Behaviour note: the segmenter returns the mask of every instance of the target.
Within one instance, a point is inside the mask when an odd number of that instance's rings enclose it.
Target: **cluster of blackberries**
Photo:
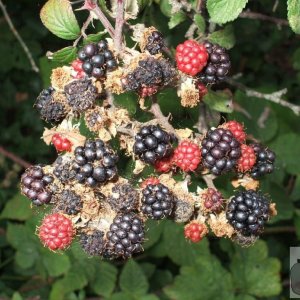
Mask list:
[[[171,135],[165,131],[158,125],[157,126],[153,125],[148,125],[150,126],[145,126],[141,128],[139,132],[135,137],[135,142],[133,148],[134,153],[143,161],[150,164],[154,164],[158,160],[162,159],[171,155],[173,150],[172,147],[172,143],[175,142],[175,137]]]
[[[56,197],[58,201],[56,205],[56,209],[65,213],[69,215],[75,215],[79,213],[83,206],[83,202],[80,196],[78,195],[74,192],[68,189],[64,190],[59,194]]]
[[[164,218],[170,216],[173,210],[174,206],[175,200],[173,195],[167,187],[162,184],[158,184],[154,185],[149,184],[143,189],[142,193],[143,193],[141,210],[143,214],[149,218],[159,220]]]
[[[147,43],[145,47],[145,48],[150,54],[154,55],[160,53],[165,46],[163,36],[160,32],[156,31],[154,31],[148,36],[147,41]]]
[[[204,167],[208,168],[212,174],[217,175],[227,172],[231,170],[236,166],[238,158],[241,156],[241,148],[240,144],[233,135],[231,131],[221,128],[216,129],[208,131],[205,138],[202,141],[202,153],[203,163]]]
[[[251,146],[254,150],[256,157],[256,162],[250,172],[250,176],[255,179],[256,179],[266,174],[269,174],[273,172],[274,168],[274,164],[276,156],[274,152],[267,148],[266,148],[259,144],[252,144]]]
[[[83,70],[88,76],[92,76],[96,78],[101,78],[105,77],[107,71],[111,71],[117,68],[117,62],[113,54],[109,49],[106,40],[102,40],[95,44],[93,43],[85,45],[78,53],[78,58],[83,62],[82,67]]]
[[[40,205],[48,203],[51,201],[52,195],[51,191],[46,187],[53,182],[53,177],[49,175],[45,174],[41,166],[32,166],[27,169],[21,178],[21,192],[30,199],[32,200],[32,203],[39,206]]]
[[[70,157],[63,155],[59,156],[58,156],[53,165],[53,173],[63,184],[67,183],[73,179],[75,178],[76,174],[75,170],[72,169],[72,160]]]
[[[163,59],[157,59],[153,57],[149,57],[139,61],[139,66],[130,73],[124,78],[122,80],[123,85],[125,90],[132,91],[140,92],[143,87],[151,87],[155,89],[165,86],[169,85],[176,77],[176,71],[171,64],[167,60]]]
[[[270,214],[270,204],[267,198],[261,194],[253,190],[247,190],[249,191],[238,192],[229,202],[227,207],[226,216],[230,224],[240,233],[245,236],[255,235],[255,236],[259,235],[262,231],[264,227],[265,222],[269,220]]]
[[[205,42],[204,45],[209,55],[208,59],[207,64],[203,70],[197,75],[201,82],[207,84],[214,84],[224,80],[230,69],[231,65],[229,55],[227,54],[225,49],[217,44],[213,44],[209,42]]]
[[[64,104],[56,101],[53,99],[53,95],[55,91],[54,87],[50,87],[48,88],[43,90],[37,98],[37,100],[35,104],[35,106],[39,112],[42,119],[48,122],[55,123],[62,121],[66,116],[68,112]]]
[[[75,179],[80,183],[85,183],[91,186],[95,186],[98,184],[102,184],[109,180],[114,179],[117,175],[117,169],[116,164],[118,160],[118,156],[114,153],[112,149],[101,140],[97,139],[95,140],[86,140],[85,145],[76,147],[75,152],[75,158],[73,162],[72,168],[76,173]]]

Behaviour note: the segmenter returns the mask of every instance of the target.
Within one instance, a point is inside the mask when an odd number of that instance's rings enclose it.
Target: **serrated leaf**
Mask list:
[[[85,37],[83,41],[83,43],[84,45],[90,43],[95,43],[99,42],[106,33],[105,31],[100,31],[102,32],[99,32],[95,34],[90,34]]]
[[[132,92],[129,92],[118,95],[115,95],[115,104],[127,109],[129,113],[129,114],[133,115],[136,113],[137,109],[138,98],[136,94]]]
[[[47,57],[50,59],[54,62],[63,64],[67,64],[71,62],[76,59],[77,54],[77,50],[75,47],[69,46],[52,53],[50,57]]]
[[[120,278],[120,284],[121,290],[130,294],[137,297],[142,296],[146,294],[149,287],[149,284],[145,275],[139,265],[132,259],[125,264],[125,265],[121,273]]]
[[[235,19],[236,19],[245,7],[248,1],[249,0],[208,0],[207,3],[207,8],[212,22],[220,24],[226,23]]]
[[[147,223],[147,227],[148,229],[146,233],[146,240],[144,244],[144,249],[147,249],[154,245],[159,239],[160,238],[163,231],[164,225],[163,221],[159,224],[157,224],[157,222],[153,220],[148,220]]]
[[[26,197],[20,194],[16,194],[12,199],[7,202],[0,216],[0,219],[11,219],[15,220],[22,221],[26,220],[32,216],[32,210],[30,207],[30,200]]]
[[[71,3],[67,0],[49,0],[42,8],[40,13],[40,17],[45,27],[54,34],[63,39],[69,40],[73,40],[77,38],[80,34],[80,29],[77,21],[72,9]]]
[[[232,25],[227,25],[224,29],[217,31],[214,32],[209,35],[208,38],[209,41],[215,44],[218,44],[223,47],[227,49],[231,49],[234,46],[235,42],[235,38],[234,34],[233,27]]]
[[[198,29],[201,33],[204,33],[205,31],[206,26],[205,21],[205,20],[201,14],[195,14],[194,19],[195,24],[197,25]]]
[[[170,17],[172,16],[171,12],[172,8],[172,6],[169,1],[170,0],[162,0],[158,3],[160,4],[160,8],[162,12],[165,16]]]
[[[175,27],[181,23],[186,20],[186,16],[184,12],[180,11],[172,15],[170,21],[168,23],[169,28],[171,29]]]
[[[42,257],[43,263],[50,276],[55,277],[67,273],[67,272],[71,266],[69,257],[65,254],[59,255],[57,253],[51,252],[46,250],[43,254]]]
[[[288,19],[290,26],[295,33],[300,34],[300,4],[299,0],[289,0],[287,1],[288,15]]]
[[[232,98],[228,93],[223,92],[219,91],[217,92],[210,90],[209,91],[203,98],[203,101],[212,109],[217,111],[226,113],[230,113],[233,111]]]

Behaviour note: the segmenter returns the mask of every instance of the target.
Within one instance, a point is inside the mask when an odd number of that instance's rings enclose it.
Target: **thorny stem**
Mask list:
[[[271,22],[276,24],[279,26],[289,26],[289,24],[287,20],[274,17],[265,15],[260,13],[248,11],[243,11],[239,16],[240,18],[257,19],[259,20]]]
[[[18,41],[25,53],[31,65],[33,71],[39,73],[39,69],[36,64],[30,51],[22,38],[19,34],[14,25],[7,11],[5,6],[2,1],[3,0],[0,0],[0,7],[3,13],[5,19],[8,24],[11,31]]]
[[[114,43],[115,49],[117,52],[118,54],[122,49],[122,33],[124,22],[124,14],[125,4],[125,0],[117,0],[116,18],[115,27],[115,34]]]
[[[73,46],[74,47],[76,47],[78,43],[82,37],[85,38],[86,36],[85,32],[88,27],[92,21],[92,17],[90,14],[84,23],[81,29],[81,35],[74,41]]]
[[[4,148],[5,147],[0,146],[0,154],[1,154],[6,157],[10,159],[19,165],[25,168],[27,168],[31,166],[32,165],[28,162],[19,157],[13,153],[10,152]]]

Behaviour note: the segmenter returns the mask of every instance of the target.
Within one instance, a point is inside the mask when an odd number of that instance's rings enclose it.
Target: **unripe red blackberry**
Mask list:
[[[71,65],[73,69],[73,71],[71,73],[72,77],[76,79],[81,79],[85,77],[85,73],[82,68],[82,64],[83,64],[81,60],[77,59],[73,61]]]
[[[81,198],[81,196],[70,190],[65,189],[60,193],[56,196],[57,201],[56,206],[55,208],[63,213],[70,215],[75,215],[80,212],[83,206],[83,202]]]
[[[141,89],[139,93],[139,94],[141,97],[142,98],[148,97],[156,93],[157,93],[158,89],[157,87],[149,87],[143,86],[145,87],[141,87]]]
[[[206,225],[205,224],[195,220],[185,226],[184,231],[185,238],[189,240],[194,243],[196,243],[202,240],[205,235],[207,234],[208,230]]]
[[[196,86],[199,91],[199,98],[202,99],[208,92],[208,90],[206,86],[201,82],[197,82],[196,85]]]
[[[38,229],[38,234],[40,239],[44,246],[49,248],[49,249],[54,251],[57,250],[62,250],[67,248],[71,243],[74,235],[74,231],[71,220],[61,214],[56,213],[54,214],[50,214],[46,216],[43,220],[41,225]]]
[[[272,173],[274,169],[274,165],[276,157],[275,153],[269,149],[259,144],[253,144],[251,145],[250,145],[254,150],[256,157],[256,162],[252,169],[250,171],[250,176],[255,179],[256,179],[265,175],[268,174]]]
[[[162,184],[157,184],[155,185],[148,185],[143,189],[142,194],[143,192],[141,211],[143,214],[149,218],[158,220],[162,219],[171,215],[174,205],[174,197],[167,187]]]
[[[205,138],[202,141],[202,151],[203,165],[210,170],[211,173],[218,176],[231,170],[236,166],[237,162],[241,155],[241,149],[240,144],[234,137],[231,131],[221,128],[216,129],[208,131]]]
[[[174,164],[180,168],[182,170],[186,172],[191,171],[195,171],[201,161],[201,150],[198,145],[194,143],[191,141],[185,140],[187,141],[182,141],[175,150],[174,153],[173,160]]]
[[[252,147],[245,144],[242,144],[241,147],[241,157],[238,159],[237,166],[238,171],[242,172],[246,172],[250,170],[255,164],[256,160],[256,157],[254,149]]]
[[[201,198],[203,202],[203,206],[206,211],[210,212],[219,213],[222,208],[224,203],[224,199],[221,193],[217,190],[213,188],[208,188],[201,194]]]
[[[70,152],[72,147],[72,144],[67,138],[63,137],[59,134],[54,134],[52,138],[52,142],[55,147],[57,151],[66,151]]]
[[[233,135],[240,143],[244,143],[246,139],[246,134],[244,128],[244,126],[240,123],[234,120],[233,121],[229,121],[223,124],[222,127],[227,129],[231,131]]]
[[[132,213],[120,213],[114,218],[113,222],[110,226],[110,230],[106,234],[107,239],[106,250],[106,254],[110,257],[117,257],[128,258],[135,254],[143,251],[142,243],[144,242],[145,234],[143,221],[136,214],[131,212]]]
[[[146,179],[141,183],[140,187],[144,189],[147,185],[152,184],[150,185],[155,185],[160,183],[159,179],[155,177],[150,177]]]
[[[226,76],[229,72],[231,65],[229,56],[226,52],[226,50],[217,44],[213,44],[208,41],[204,43],[206,50],[209,55],[208,59],[207,64],[203,70],[197,75],[201,82],[205,84],[214,84],[225,80]]]
[[[208,53],[204,45],[200,44],[193,40],[186,40],[183,44],[179,44],[176,49],[176,54],[175,56],[177,64],[177,68],[184,73],[189,75],[194,76],[202,70],[207,63]]]
[[[134,153],[143,161],[150,164],[154,164],[157,161],[166,157],[169,157],[172,153],[172,144],[174,141],[174,137],[166,132],[160,126],[148,125],[150,126],[145,126],[141,128],[139,132],[135,137],[135,142],[133,148]]]
[[[167,173],[168,172],[172,169],[173,165],[173,155],[170,155],[170,156],[156,161],[154,164],[155,171],[163,173]]]
[[[104,234],[105,233],[99,230],[95,230],[91,233],[81,233],[79,239],[80,244],[82,248],[88,255],[93,256],[101,256],[105,248]]]
[[[30,166],[21,177],[21,192],[30,199],[32,200],[32,203],[39,206],[40,205],[46,204],[50,202],[52,197],[52,194],[48,187],[53,182],[53,178],[50,174],[45,174],[41,166]]]
[[[116,164],[118,160],[118,157],[111,148],[107,145],[100,139],[94,140],[86,140],[85,145],[76,147],[75,152],[75,159],[72,164],[72,168],[76,173],[75,179],[80,183],[84,183],[92,187],[106,182],[113,179],[117,176],[117,169]]]
[[[226,216],[229,223],[240,233],[245,236],[255,235],[256,236],[260,234],[263,230],[265,223],[269,220],[270,214],[270,203],[268,199],[260,193],[253,190],[249,190],[247,191],[239,192],[234,196],[231,199],[228,204],[226,211]]]

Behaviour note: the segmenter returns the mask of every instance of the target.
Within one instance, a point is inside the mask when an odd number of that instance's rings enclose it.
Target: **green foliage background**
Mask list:
[[[149,300],[162,299],[195,300],[219,300],[288,299],[289,281],[289,247],[299,245],[300,231],[300,159],[300,125],[299,118],[288,109],[264,100],[250,97],[241,91],[233,89],[235,108],[233,113],[223,115],[228,119],[236,119],[244,123],[248,132],[273,149],[278,155],[276,172],[262,181],[261,189],[270,195],[277,206],[278,214],[268,226],[260,241],[250,248],[242,248],[225,239],[220,240],[210,237],[193,246],[184,240],[183,227],[166,220],[157,224],[149,222],[148,240],[145,245],[145,252],[137,258],[126,261],[111,262],[101,261],[97,258],[89,258],[81,251],[77,242],[65,253],[55,254],[42,247],[34,232],[45,211],[31,210],[29,201],[19,194],[18,179],[23,169],[0,154],[0,211],[0,297],[6,299],[45,299],[58,300],[62,299]],[[45,57],[46,50],[56,51],[71,44],[56,37],[43,27],[39,18],[39,12],[43,3],[39,1],[21,0],[17,1],[6,1],[7,8],[19,32],[30,49],[41,70],[40,74],[34,73],[23,51],[0,13],[0,106],[1,146],[32,163],[49,163],[55,159],[56,154],[52,147],[46,146],[40,138],[44,126],[33,106],[36,97],[43,87],[48,86],[50,70],[58,64],[49,62]],[[284,88],[288,89],[287,100],[300,105],[300,38],[287,26],[278,27],[275,23],[239,18],[224,27],[218,27],[216,32],[210,35],[210,40],[222,43],[229,48],[232,61],[232,74],[242,73],[239,81],[254,89],[264,92],[276,91]],[[193,20],[183,14],[170,17],[170,7],[167,0],[151,2],[143,1],[146,5],[135,22],[144,23],[148,26],[154,25],[164,34],[171,49],[184,40],[184,34]],[[158,96],[163,112],[172,112],[174,127],[192,126],[197,120],[198,111],[190,109],[183,109],[173,91],[169,90]],[[245,7],[260,13],[287,19],[287,2],[279,1],[275,12],[271,11],[276,1],[267,0],[259,1],[252,0]],[[133,117],[145,118],[136,107],[136,98],[130,94],[125,98],[117,99],[118,103],[128,108]],[[227,196],[233,191],[226,177],[222,177],[216,183]],[[295,1],[289,1],[292,28],[297,32],[299,28],[293,14]],[[229,21],[221,10],[210,14],[215,22]],[[264,127],[259,126],[258,119],[267,107],[270,111]],[[132,164],[123,165],[122,176],[130,175]],[[219,4],[222,10],[223,1],[208,1],[209,8]],[[204,23],[200,16],[195,21],[202,31]],[[79,16],[80,23],[87,16],[83,14]],[[241,3],[248,1],[231,1]]]

